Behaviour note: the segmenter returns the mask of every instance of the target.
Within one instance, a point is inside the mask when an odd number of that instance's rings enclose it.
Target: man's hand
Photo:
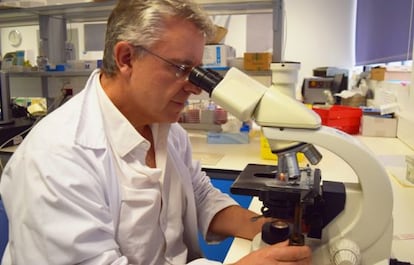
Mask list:
[[[281,264],[286,265],[311,265],[311,249],[307,246],[289,246],[287,241],[273,245],[264,247],[249,254],[244,257],[234,265],[277,265]]]

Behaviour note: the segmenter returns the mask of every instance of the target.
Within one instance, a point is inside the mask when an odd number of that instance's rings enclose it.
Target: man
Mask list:
[[[43,119],[30,133],[8,163],[3,175],[0,189],[10,222],[10,240],[4,259],[5,264],[183,264],[212,264],[216,263],[202,258],[197,241],[198,230],[208,241],[218,241],[230,235],[251,239],[260,231],[261,222],[251,222],[252,212],[242,208],[212,186],[207,176],[200,169],[200,163],[192,161],[190,144],[186,133],[176,122],[189,96],[202,92],[186,80],[191,68],[201,64],[204,44],[213,31],[208,17],[194,4],[186,0],[120,0],[108,20],[103,64],[103,68],[94,72],[89,79],[84,90],[64,105]],[[240,260],[238,264],[310,264],[310,251],[308,247],[289,247],[284,243],[256,251]]]

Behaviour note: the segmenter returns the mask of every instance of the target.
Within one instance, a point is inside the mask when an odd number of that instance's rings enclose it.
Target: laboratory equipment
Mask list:
[[[13,116],[12,104],[10,94],[10,86],[9,73],[4,71],[0,71],[0,147],[17,144],[21,142],[23,136],[25,136],[28,130],[33,124],[33,120],[25,117],[16,119]]]
[[[9,84],[5,82],[10,81],[5,77],[5,73],[1,72],[0,73],[0,126],[3,125],[13,123],[10,105],[11,104],[10,99],[10,93]]]
[[[308,244],[313,250],[313,264],[323,265],[332,264],[358,264],[371,265],[390,257],[393,227],[392,209],[393,201],[391,186],[386,171],[376,158],[356,139],[346,133],[330,127],[322,126],[320,118],[317,114],[298,101],[272,87],[266,87],[235,68],[231,68],[224,77],[211,70],[195,67],[189,75],[189,81],[207,91],[213,101],[242,121],[253,119],[261,128],[263,134],[267,139],[272,150],[279,158],[275,166],[248,165],[232,185],[231,192],[256,196],[263,202],[262,215],[289,221],[289,240],[292,245]],[[356,173],[359,183],[346,183],[322,180],[322,170],[313,167],[323,158],[315,146],[325,148],[343,159]],[[311,165],[300,167],[295,154],[303,153]],[[253,245],[261,242],[263,237],[253,240]],[[286,234],[284,229],[275,228]]]
[[[342,69],[334,67],[318,67],[313,70],[314,77],[304,78],[301,91],[305,103],[314,104],[326,104],[324,103],[333,104],[338,104],[340,100],[339,96],[334,98],[335,94],[339,93],[344,90],[348,90],[348,72],[346,69]]]

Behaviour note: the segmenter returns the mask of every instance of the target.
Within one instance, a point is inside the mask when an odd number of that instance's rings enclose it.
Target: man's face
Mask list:
[[[168,27],[161,40],[151,47],[147,47],[148,52],[144,52],[143,56],[137,59],[132,62],[133,71],[130,80],[130,90],[128,94],[129,105],[132,109],[130,111],[134,117],[133,119],[144,120],[148,123],[161,122],[174,122],[178,120],[180,113],[183,109],[188,98],[193,93],[200,93],[200,89],[194,86],[187,81],[187,75],[177,77],[177,68],[164,60],[166,60],[178,65],[195,66],[201,64],[205,40],[203,34],[192,24],[186,21],[171,18],[168,22]]]

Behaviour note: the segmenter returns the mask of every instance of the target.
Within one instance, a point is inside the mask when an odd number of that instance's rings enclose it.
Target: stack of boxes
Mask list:
[[[260,52],[256,53],[244,53],[244,70],[251,71],[263,71],[270,70],[270,65],[272,61],[272,54],[268,52]]]

